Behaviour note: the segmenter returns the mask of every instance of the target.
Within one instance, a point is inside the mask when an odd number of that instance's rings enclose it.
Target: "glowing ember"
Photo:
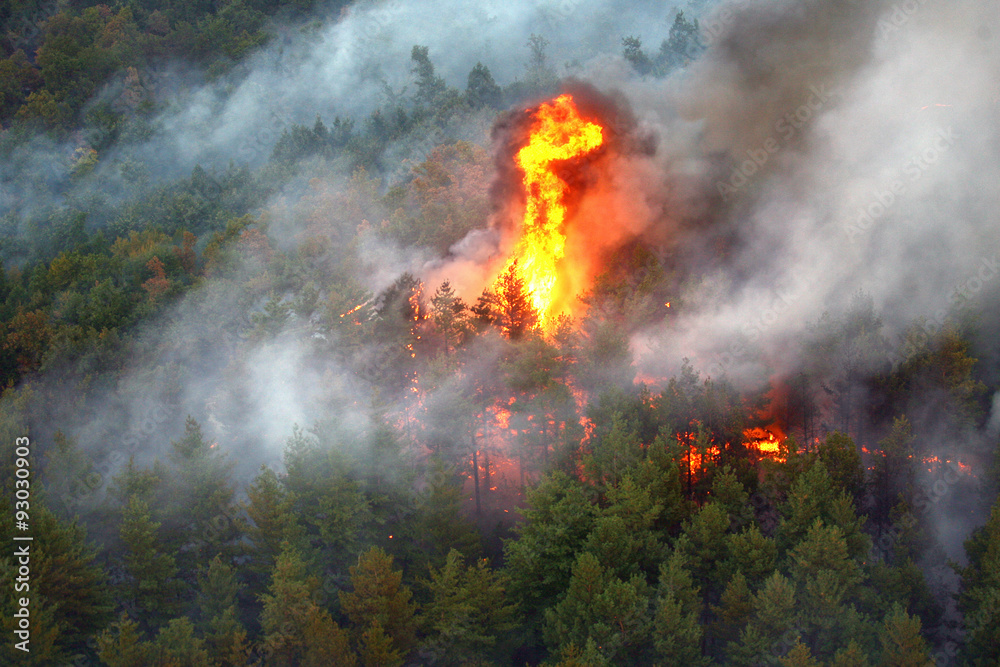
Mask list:
[[[523,182],[527,197],[521,237],[504,271],[516,262],[516,269],[523,280],[541,324],[551,315],[553,292],[557,282],[559,261],[563,258],[565,249],[565,235],[563,229],[566,212],[563,198],[568,186],[553,171],[553,163],[584,155],[595,150],[604,143],[603,129],[600,125],[583,119],[579,114],[570,95],[561,95],[552,102],[542,104],[536,113],[528,144],[520,149],[516,157],[516,163],[524,173]]]
[[[346,316],[351,315],[355,313],[365,305],[364,303],[355,306],[349,310],[345,312],[340,315],[341,318],[345,318]]]
[[[954,472],[959,470],[963,473],[975,476],[971,465],[960,461],[948,459],[943,459],[936,456],[922,458],[923,462],[927,467],[928,472],[933,472],[937,469],[945,468]]]

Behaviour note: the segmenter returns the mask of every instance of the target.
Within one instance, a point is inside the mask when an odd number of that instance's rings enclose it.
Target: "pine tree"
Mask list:
[[[933,662],[927,645],[921,634],[921,624],[920,620],[907,614],[903,608],[897,605],[886,617],[883,623],[879,637],[882,648],[880,665],[884,667],[925,667]]]
[[[452,550],[457,550],[464,556],[471,556],[479,551],[479,537],[474,526],[462,514],[463,495],[461,484],[464,480],[446,466],[440,457],[432,457],[428,488],[417,499],[416,533],[420,542],[418,561],[424,560],[436,566],[440,565]]]
[[[700,34],[697,18],[692,22],[686,20],[681,10],[676,15],[668,37],[662,44],[657,62],[664,74],[675,68],[685,66],[704,51],[704,47],[700,41]]]
[[[651,627],[649,616],[650,592],[642,577],[636,576],[627,581],[623,581],[607,571],[593,554],[583,551],[575,562],[565,597],[553,607],[546,610],[544,633],[546,642],[553,651],[559,651],[571,645],[582,646],[592,639],[601,649],[601,654],[610,659],[638,661],[646,653]]]
[[[222,560],[220,556],[216,556],[211,562],[198,576],[199,591],[198,596],[198,604],[201,620],[199,625],[204,634],[206,647],[210,658],[218,665],[244,665],[250,649],[247,637],[247,633],[238,619],[237,596],[242,586],[237,579],[234,569]]]
[[[614,663],[601,652],[601,649],[593,639],[588,639],[582,650],[573,643],[563,648],[559,653],[560,659],[553,667],[611,667]]]
[[[506,569],[511,579],[511,593],[528,610],[539,610],[551,605],[553,601],[565,591],[569,583],[570,573],[577,555],[592,529],[596,511],[589,496],[590,490],[578,481],[560,472],[554,472],[527,493],[527,507],[521,511],[525,519],[514,527],[517,538],[504,543]]]
[[[72,654],[84,650],[87,641],[110,620],[111,607],[105,574],[94,562],[95,555],[88,544],[83,530],[76,522],[68,523],[61,521],[40,501],[32,501],[31,526],[34,539],[31,551],[31,582],[31,586],[32,622],[46,622],[45,628],[32,633],[31,647],[36,658],[42,653],[43,637],[49,634],[57,652]]]
[[[741,530],[753,520],[753,509],[749,502],[749,495],[731,467],[727,465],[713,475],[710,497],[726,511],[730,520],[730,530],[735,531]]]
[[[596,480],[607,486],[617,486],[626,472],[637,466],[644,457],[644,454],[639,435],[635,428],[623,414],[617,412],[610,415],[610,431],[593,436],[589,451],[583,458],[584,469],[588,478]]]
[[[205,438],[197,421],[188,416],[183,437],[172,443],[171,459],[175,468],[167,479],[160,515],[164,517],[162,531],[166,544],[182,556],[179,564],[182,571],[190,571],[200,563],[222,553],[228,556],[235,555],[236,544],[245,530],[234,501],[235,490],[230,480],[232,466]]]
[[[894,420],[892,429],[888,436],[878,443],[883,456],[875,458],[872,488],[875,506],[872,517],[882,531],[890,527],[892,510],[902,498],[911,507],[915,482],[915,468],[913,462],[913,438],[911,424],[905,416]]]
[[[468,326],[465,315],[466,306],[455,292],[449,281],[445,280],[437,290],[431,300],[432,316],[435,327],[443,342],[443,350],[446,355],[452,354],[468,334]]]
[[[429,50],[427,46],[414,45],[411,52],[411,59],[414,64],[412,70],[417,77],[416,84],[417,88],[416,101],[425,105],[429,108],[433,108],[437,100],[446,91],[446,85],[443,79],[435,75],[435,69],[429,58]]]
[[[622,55],[632,66],[638,74],[643,75],[649,74],[653,68],[653,64],[645,52],[643,52],[641,39],[630,35],[622,40],[623,51]]]
[[[172,620],[160,630],[152,645],[152,655],[156,656],[150,662],[155,665],[182,665],[186,667],[210,667],[209,654],[205,647],[204,640],[196,636],[194,626],[188,618],[182,617]]]
[[[848,556],[848,547],[839,526],[826,526],[818,518],[807,535],[790,553],[792,579],[797,585],[798,614],[801,630],[817,657],[827,658],[859,632],[860,620],[856,611],[848,602],[862,578],[859,563]]]
[[[796,629],[797,615],[797,605],[793,583],[776,571],[753,597],[753,610],[748,624],[741,632],[738,640],[727,645],[726,651],[729,664],[749,667],[753,665],[772,663],[776,650],[798,638],[799,634]]]
[[[286,542],[276,562],[268,593],[262,596],[261,628],[263,633],[262,648],[269,664],[277,667],[298,665],[349,664],[352,659],[347,647],[346,634],[332,619],[327,611],[320,608],[314,600],[319,584],[317,577],[306,574],[306,567],[298,551]],[[323,663],[335,655],[344,662]]]
[[[506,336],[513,340],[518,340],[535,327],[539,321],[541,315],[535,308],[531,300],[531,296],[524,281],[518,269],[517,260],[514,260],[497,279],[494,304],[497,323]]]
[[[0,646],[0,663],[5,664],[23,664],[41,667],[68,662],[73,656],[65,636],[74,634],[57,615],[60,611],[57,598],[50,599],[43,593],[44,581],[32,570],[29,583],[30,590],[14,592],[14,582],[20,576],[18,559],[10,555],[12,550],[0,558],[0,576],[10,583],[10,593],[0,599],[0,628],[7,639]],[[21,626],[21,619],[13,615],[25,609],[20,604],[21,597],[27,597],[29,615],[27,628]],[[15,646],[26,639],[14,632],[29,630],[28,654]]]
[[[748,582],[762,582],[776,569],[778,548],[775,540],[762,534],[756,524],[748,526],[741,533],[729,535],[728,560],[720,566],[723,581],[735,573],[743,574]]]
[[[708,659],[702,656],[701,650],[703,629],[696,614],[692,612],[685,613],[681,601],[676,598],[674,592],[669,590],[656,601],[653,638],[654,645],[659,655],[669,663],[695,666],[708,664]]]
[[[712,501],[704,505],[686,524],[676,546],[687,558],[696,582],[704,588],[721,589],[723,585],[720,567],[729,557],[730,540],[726,537],[730,524],[729,515],[719,503]]]
[[[340,591],[339,596],[342,610],[347,615],[357,637],[371,630],[376,623],[391,641],[393,648],[405,655],[414,646],[416,624],[415,617],[416,607],[411,601],[412,593],[408,587],[402,584],[402,573],[392,568],[392,558],[380,548],[372,547],[360,556],[356,565],[349,568],[352,592]]]
[[[799,641],[792,648],[786,655],[781,658],[780,663],[783,667],[822,667],[821,663],[813,657],[809,647]]]
[[[404,663],[403,651],[396,647],[392,639],[384,630],[379,619],[374,619],[359,637],[359,651],[362,667],[399,667]]]
[[[834,432],[829,434],[819,446],[817,452],[819,460],[823,461],[835,486],[847,492],[857,501],[861,499],[864,493],[864,473],[858,449],[853,439],[848,435],[838,432]]]
[[[276,474],[268,467],[262,466],[261,471],[247,489],[247,501],[244,507],[251,522],[247,529],[250,557],[249,569],[253,576],[254,585],[263,586],[273,569],[277,558],[281,551],[282,542],[288,537],[288,529],[295,521],[288,511],[287,493]]]
[[[830,667],[870,667],[871,663],[868,657],[860,647],[856,641],[852,640],[846,646],[838,651],[830,663]]]
[[[721,594],[718,606],[712,605],[712,611],[717,620],[712,627],[712,635],[724,645],[736,640],[750,618],[753,608],[752,594],[746,578],[741,571],[737,571],[729,581]]]
[[[206,621],[220,615],[235,604],[237,595],[242,587],[237,578],[234,569],[218,555],[198,574],[198,605],[201,617]]]
[[[787,501],[781,507],[782,520],[776,536],[780,551],[786,551],[803,539],[818,519],[828,526],[838,526],[847,542],[849,555],[853,558],[867,553],[870,547],[870,540],[862,531],[863,520],[857,516],[850,496],[844,491],[836,489],[823,461],[816,461],[793,482]]]
[[[619,485],[607,488],[605,501],[606,506],[601,509],[585,545],[586,549],[596,555],[604,566],[614,571],[617,576],[625,580],[636,574],[654,575],[666,552],[666,545],[659,540],[655,528],[662,512],[662,504],[656,502],[648,489],[643,488],[632,480],[631,474],[626,473]]]
[[[969,562],[967,566],[959,570],[962,578],[958,607],[963,611],[967,637],[962,654],[969,664],[980,665],[1000,663],[1000,500],[994,504],[989,518],[985,525],[975,531],[964,545]]]
[[[176,579],[177,567],[171,554],[162,552],[157,532],[160,524],[151,520],[148,505],[136,495],[129,499],[123,515],[120,532],[124,552],[123,561],[127,577],[122,587],[126,601],[134,607],[144,625],[149,628],[158,627],[161,622],[173,616],[178,606],[178,587]]]
[[[110,667],[146,667],[150,664],[153,651],[152,644],[143,641],[140,634],[138,624],[131,620],[126,613],[122,613],[118,620],[109,628],[102,632],[97,638],[98,658]]]
[[[212,662],[219,667],[240,667],[247,664],[251,648],[247,632],[238,618],[236,605],[225,608],[222,613],[211,618],[208,623],[208,628],[205,634],[205,644]]]
[[[466,96],[472,106],[476,108],[487,106],[495,108],[499,106],[502,100],[502,90],[495,82],[488,68],[478,61],[468,75]]]
[[[506,598],[506,576],[490,569],[484,559],[471,566],[462,564],[462,555],[456,550],[452,550],[439,570],[431,569],[427,587],[430,598],[424,607],[420,619],[425,632],[424,650],[433,655],[442,664],[460,664],[473,663],[476,658],[487,655],[498,656],[497,643],[504,643],[508,635],[517,625],[516,606]]]

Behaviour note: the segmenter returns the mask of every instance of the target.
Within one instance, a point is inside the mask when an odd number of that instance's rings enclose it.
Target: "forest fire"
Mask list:
[[[567,210],[563,200],[568,186],[555,172],[554,163],[586,155],[604,144],[603,127],[580,116],[571,96],[563,94],[550,103],[543,103],[535,114],[529,141],[517,153],[515,160],[522,172],[527,199],[521,234],[513,253],[501,275],[512,269],[523,282],[542,324],[554,314],[554,291],[559,280],[560,262],[564,256],[566,239],[563,227]]]
[[[779,461],[784,461],[784,457],[780,453],[780,447],[781,443],[784,438],[780,430],[774,425],[766,427],[760,427],[748,429],[744,431],[745,444],[751,449],[755,450],[764,456]]]
[[[356,305],[344,313],[340,314],[340,318],[344,318],[348,316],[353,314],[362,308],[366,303],[362,303]]]
[[[938,456],[929,456],[922,459],[923,463],[927,466],[927,471],[930,473],[944,469],[949,469],[953,471],[959,471],[965,474],[976,476],[971,465],[960,461],[950,459],[942,458]]]

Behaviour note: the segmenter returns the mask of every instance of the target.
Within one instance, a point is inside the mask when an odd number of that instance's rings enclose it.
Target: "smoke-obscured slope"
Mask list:
[[[942,7],[929,5],[899,6],[887,3],[800,2],[751,4],[733,8],[728,29],[683,76],[664,85],[660,99],[649,93],[634,95],[636,108],[660,131],[660,154],[669,169],[696,173],[697,196],[711,208],[683,238],[693,243],[693,263],[704,263],[698,239],[726,238],[726,260],[718,271],[705,273],[692,301],[698,310],[636,339],[638,347],[653,346],[650,363],[689,355],[702,367],[740,377],[743,338],[762,345],[772,362],[790,369],[806,361],[791,342],[826,311],[842,312],[859,289],[871,295],[897,346],[904,329],[923,317],[940,327],[946,317],[959,315],[959,306],[979,304],[996,275],[997,118],[997,18],[989,2],[967,2]]]

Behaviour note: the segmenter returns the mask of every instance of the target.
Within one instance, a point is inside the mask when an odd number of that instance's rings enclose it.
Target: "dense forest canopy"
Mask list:
[[[30,605],[3,595],[3,664],[456,666],[769,665],[788,667],[1000,664],[1000,396],[998,199],[1000,19],[991,0],[967,0],[949,5],[809,0],[617,5],[601,0],[488,3],[305,0],[75,1],[20,0],[0,6],[0,424],[3,533],[14,546],[22,511],[30,518]],[[551,311],[524,267],[533,209],[538,220],[562,219],[540,242],[555,280]],[[544,125],[551,145],[571,141],[570,120],[591,137],[574,155],[528,159],[522,152]],[[20,609],[30,610],[30,652],[17,648]],[[18,581],[17,551],[0,553],[7,582]],[[29,469],[30,509],[15,504]]]

